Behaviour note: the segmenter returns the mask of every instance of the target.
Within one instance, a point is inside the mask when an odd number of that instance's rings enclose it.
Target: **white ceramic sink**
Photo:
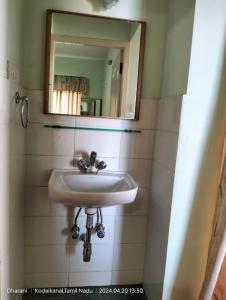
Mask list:
[[[54,169],[49,180],[48,188],[49,196],[51,200],[78,207],[86,207],[90,208],[111,206],[125,204],[133,202],[137,196],[138,185],[130,175],[124,172],[118,172],[100,171],[97,175],[89,173],[87,174],[83,174],[78,170],[64,170]]]

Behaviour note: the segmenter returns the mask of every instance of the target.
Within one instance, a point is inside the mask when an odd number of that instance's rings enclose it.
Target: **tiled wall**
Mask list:
[[[180,120],[182,96],[171,98],[164,98],[159,101],[158,109],[156,130],[154,152],[152,166],[151,193],[149,211],[149,216],[147,242],[147,247],[145,259],[145,270],[144,283],[146,292],[150,299],[161,300],[162,298],[162,293],[164,277],[166,256],[167,250],[168,234],[170,217],[174,179],[174,175],[177,152],[179,126]]]
[[[23,216],[24,200],[24,166],[25,162],[24,157],[25,132],[20,123],[20,106],[15,104],[14,96],[16,91],[23,92],[20,86],[12,81],[0,76],[0,106],[1,110],[0,131],[0,172],[1,176],[0,191],[1,206],[0,210],[1,250],[1,285],[2,299],[7,299],[13,296],[6,293],[7,287],[18,288],[23,288],[23,275],[24,263],[23,259],[24,255],[24,242],[23,238],[24,234],[24,220]]]
[[[157,101],[149,99],[142,99],[140,121],[136,122],[118,120],[51,116],[42,114],[43,93],[39,91],[29,91],[30,104],[30,115],[31,123],[27,130],[26,151],[25,242],[25,287],[74,286],[100,285],[134,283],[141,283],[143,279],[144,258],[146,237],[150,182],[154,134],[157,105]],[[107,208],[103,210],[104,218],[104,224],[106,228],[106,237],[101,241],[94,234],[92,238],[93,246],[93,251],[91,263],[84,263],[82,259],[82,241],[72,241],[70,230],[72,226],[75,211],[60,204],[55,204],[49,201],[47,190],[48,179],[53,168],[73,168],[73,158],[78,157],[84,152],[89,152],[93,150],[97,151],[98,157],[106,162],[109,170],[124,170],[129,172],[139,184],[139,194],[135,203],[130,205]],[[142,129],[142,134],[132,134],[108,132],[94,132],[44,128],[42,124],[55,123],[80,126],[86,126],[108,128],[138,128]],[[81,226],[85,231],[85,213],[78,219]]]

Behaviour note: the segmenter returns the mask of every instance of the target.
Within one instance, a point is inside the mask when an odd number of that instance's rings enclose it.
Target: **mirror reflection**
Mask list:
[[[138,115],[139,98],[140,92],[141,70],[140,66],[142,61],[141,50],[142,25],[144,24],[137,22],[95,17],[83,15],[71,14],[48,11],[49,24],[51,24],[49,41],[47,36],[47,46],[49,43],[49,56],[47,55],[47,68],[46,72],[49,76],[48,81],[48,90],[46,94],[47,108],[47,113],[70,115],[80,115],[85,116],[135,119]]]

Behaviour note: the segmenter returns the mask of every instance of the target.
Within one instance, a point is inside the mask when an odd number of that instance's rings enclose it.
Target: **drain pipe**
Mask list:
[[[92,252],[91,237],[93,226],[93,218],[97,211],[96,207],[95,209],[90,208],[86,208],[85,210],[86,216],[87,214],[86,227],[86,231],[84,243],[83,248],[83,261],[85,262],[89,262],[91,258]]]

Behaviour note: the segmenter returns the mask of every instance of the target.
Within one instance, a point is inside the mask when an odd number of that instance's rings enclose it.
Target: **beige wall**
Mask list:
[[[165,45],[165,50],[163,72],[162,80],[161,85],[161,91],[162,97],[182,95],[182,94],[186,94],[188,78],[190,58],[190,54],[192,38],[193,25],[193,21],[195,6],[195,0],[170,0],[168,5],[167,20],[167,27]]]
[[[23,247],[23,204],[24,154],[24,143],[25,131],[21,128],[19,106],[15,105],[14,97],[16,90],[23,94],[22,88],[19,83],[21,48],[21,40],[20,36],[21,32],[22,16],[21,12],[22,2],[10,0],[11,1],[1,1],[0,6],[1,37],[0,84],[0,108],[1,112],[0,129],[0,172],[1,176],[0,191],[1,204],[0,211],[0,220],[1,272],[1,299],[7,299],[11,296],[6,294],[7,287],[18,288],[23,288],[23,258],[24,254]],[[7,60],[10,62],[9,75],[8,79],[6,70]],[[12,295],[11,299],[15,298]]]
[[[225,61],[226,24],[226,1],[218,0],[213,3],[211,0],[197,0],[196,4],[189,76],[187,94],[183,101],[179,139],[178,154],[175,173],[175,184],[174,188],[168,245],[163,299],[183,300],[197,300],[199,295],[204,277],[208,251],[208,247],[212,229],[212,225],[217,195],[221,166],[222,153],[226,127],[226,96],[225,83],[226,78]]]

